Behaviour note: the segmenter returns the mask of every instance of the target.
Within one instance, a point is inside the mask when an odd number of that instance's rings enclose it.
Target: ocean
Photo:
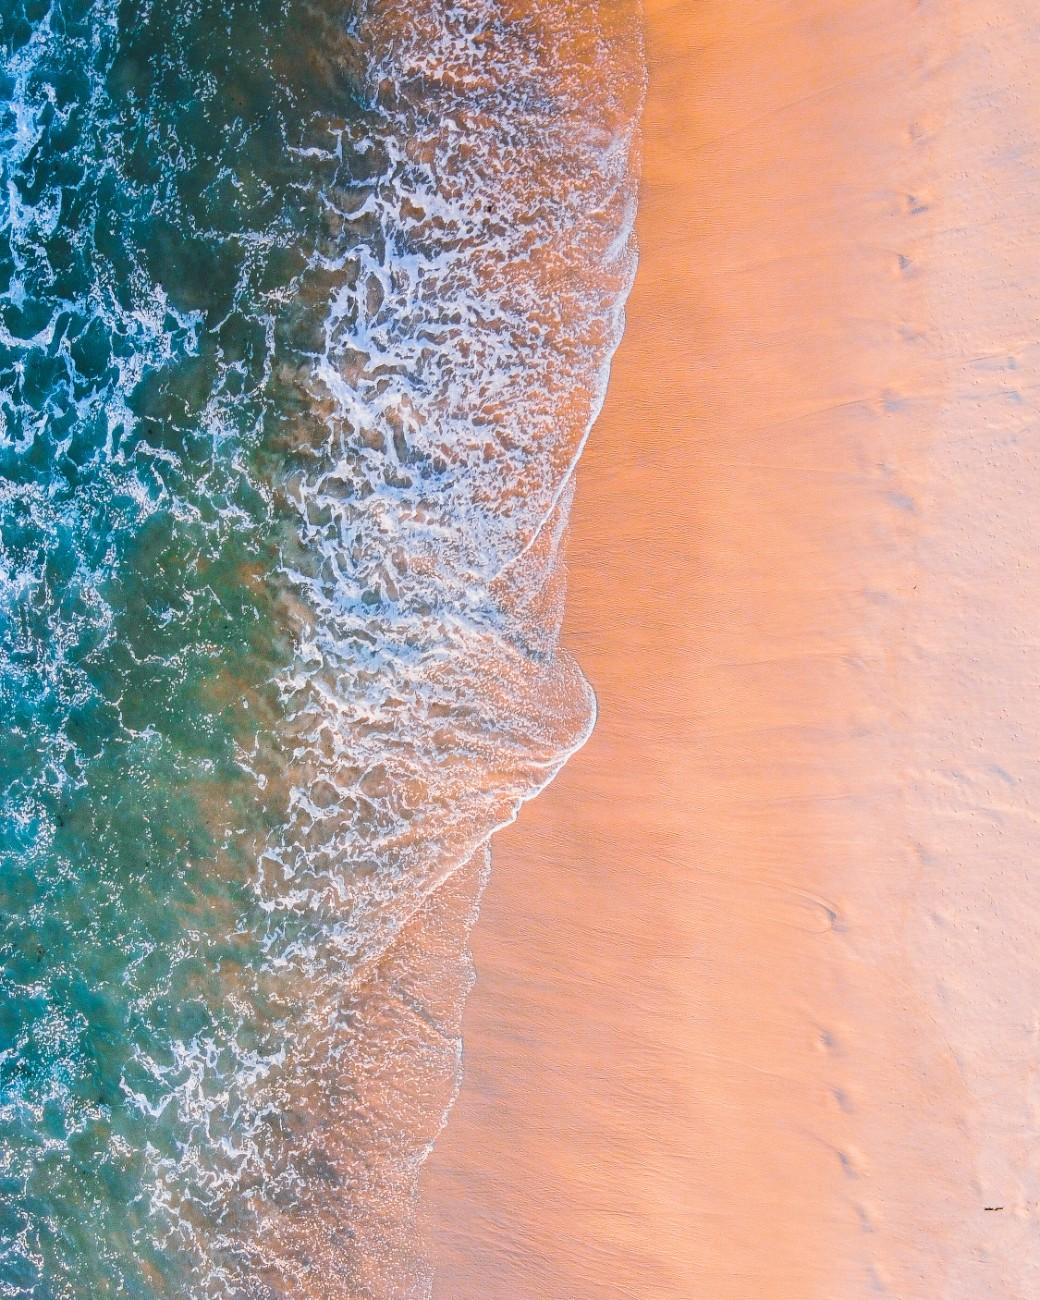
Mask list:
[[[600,406],[634,271],[634,129],[643,82],[638,17],[628,4],[255,0],[0,0],[0,771],[0,1296],[53,1300],[119,1297],[427,1296],[431,1282],[411,1225],[416,1175],[458,1086],[460,1007],[472,976],[464,947],[486,869],[488,841],[587,738],[595,712],[592,690],[559,642],[565,584],[560,558],[577,459]]]

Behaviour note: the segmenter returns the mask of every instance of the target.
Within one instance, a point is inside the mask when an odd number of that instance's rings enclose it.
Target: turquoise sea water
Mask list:
[[[299,0],[0,0],[0,1123],[0,1296],[45,1298],[423,1294],[426,1283],[394,1238],[397,1210],[448,1100],[457,1065],[456,1004],[407,981],[390,956],[422,902],[546,781],[589,729],[590,692],[559,648],[558,548],[573,461],[599,401],[631,271],[630,88],[582,104],[573,91],[589,61],[614,73],[632,51],[600,32],[591,55],[560,43],[589,20],[563,4],[551,21],[493,4],[310,4]],[[443,961],[465,988],[460,942],[442,920]]]

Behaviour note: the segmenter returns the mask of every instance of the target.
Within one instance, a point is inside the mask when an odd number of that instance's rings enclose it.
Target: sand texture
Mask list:
[[[493,874],[472,944],[479,979],[465,1015],[466,1075],[460,1098],[425,1173],[424,1198],[439,1300],[1019,1300],[1040,1295],[1040,1164],[1033,1155],[1040,1104],[1040,876],[1038,872],[1040,608],[1035,520],[1040,483],[1037,431],[1040,19],[1027,0],[647,0],[649,84],[639,231],[642,260],[608,398],[581,467],[571,536],[567,641],[598,693],[601,718],[589,744],[495,846]]]

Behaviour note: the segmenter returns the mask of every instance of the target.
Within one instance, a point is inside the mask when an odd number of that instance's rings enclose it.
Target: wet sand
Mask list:
[[[424,1209],[442,1300],[860,1300],[1026,1300],[1040,1290],[1039,1167],[1030,1155],[1040,1110],[1040,880],[1038,876],[1040,605],[1034,522],[1040,482],[1036,421],[1040,108],[1035,84],[1040,25],[1024,0],[839,2],[835,0],[647,0],[650,79],[640,220],[641,265],[606,407],[581,465],[571,538],[567,640],[599,694],[600,720],[589,744],[495,844],[493,874],[472,941],[478,980],[465,1014],[466,1072],[461,1096],[423,1176]]]

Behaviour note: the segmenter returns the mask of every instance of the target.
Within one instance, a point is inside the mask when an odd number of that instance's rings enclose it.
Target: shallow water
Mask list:
[[[598,690],[600,720],[585,752],[496,848],[496,868],[472,943],[479,979],[466,1011],[467,1081],[423,1178],[443,1300],[691,1300],[1020,1300],[1040,1294],[1040,1167],[1036,1159],[1040,922],[1038,741],[1037,314],[1038,11],[1028,0],[941,4],[829,0],[647,0],[650,87],[645,118],[640,270],[607,406],[583,461],[571,540],[567,638]]]
[[[574,462],[599,405],[632,274],[631,132],[641,86],[637,28],[623,6],[408,5],[260,0],[5,2],[0,7],[0,291],[0,799],[0,1295],[25,1297],[415,1295],[429,1286],[407,1229],[415,1172],[450,1102],[458,1066],[458,1009],[470,977],[464,950],[489,835],[545,784],[590,729],[592,693],[557,643],[562,590],[557,560]]]

